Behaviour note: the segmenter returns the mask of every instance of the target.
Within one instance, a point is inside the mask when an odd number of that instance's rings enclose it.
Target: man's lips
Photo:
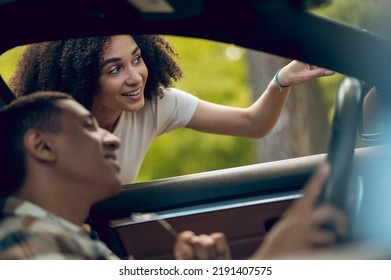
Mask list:
[[[106,154],[105,157],[107,159],[116,166],[116,167],[118,171],[119,172],[121,168],[120,169],[120,164],[118,163],[117,158],[115,154],[113,154],[109,153],[111,154]]]

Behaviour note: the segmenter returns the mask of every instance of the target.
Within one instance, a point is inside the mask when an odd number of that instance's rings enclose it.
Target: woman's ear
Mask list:
[[[54,148],[54,142],[51,133],[40,131],[36,129],[29,129],[25,134],[23,140],[25,149],[28,154],[34,158],[38,160],[47,162],[51,162],[55,161],[57,157],[56,152]]]

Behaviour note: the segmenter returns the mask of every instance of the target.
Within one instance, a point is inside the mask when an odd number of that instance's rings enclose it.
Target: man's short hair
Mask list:
[[[0,186],[0,196],[8,196],[18,191],[24,182],[26,174],[26,162],[25,151],[23,143],[23,139],[26,132],[30,129],[35,129],[48,132],[56,133],[61,130],[60,116],[62,109],[57,104],[58,100],[73,99],[70,95],[61,92],[45,91],[41,91],[30,95],[17,98],[9,104],[0,109],[0,147],[2,150],[0,153],[0,168],[3,169],[0,176],[1,183]]]

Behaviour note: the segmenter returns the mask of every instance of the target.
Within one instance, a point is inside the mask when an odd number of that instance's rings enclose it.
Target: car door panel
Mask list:
[[[191,230],[198,234],[219,231],[226,233],[234,258],[243,258],[251,253],[255,246],[260,243],[266,231],[296,197],[312,172],[324,159],[325,154],[306,157],[253,165],[159,180],[125,186],[118,196],[95,205],[91,213],[92,226],[98,231],[100,237],[118,254],[123,256],[132,255],[137,258],[145,259],[162,258],[172,258],[172,247],[174,240],[163,227],[154,221],[134,222],[130,219],[132,213],[139,212],[148,213],[153,212],[166,219],[177,231]]]
[[[242,259],[249,256],[262,241],[267,232],[294,200],[301,196],[301,191],[312,172],[327,158],[325,154],[316,155],[222,170],[182,176],[125,186],[119,194],[94,206],[90,215],[92,225],[102,239],[118,254],[123,257],[131,255],[137,259],[173,259],[172,249],[175,239],[168,231],[158,223],[155,219],[165,219],[176,231],[193,230],[196,234],[218,232],[225,232],[234,259]],[[365,165],[378,159],[372,155],[379,154],[376,147],[356,149],[354,159],[355,171],[365,170]],[[134,221],[130,215],[137,212],[157,214],[154,218],[141,221]]]
[[[178,213],[171,218],[164,219],[178,232],[189,230],[193,231],[197,234],[209,234],[215,232],[224,232],[231,247],[233,259],[242,259],[249,256],[260,243],[267,231],[270,221],[274,222],[287,207],[296,196],[290,195],[271,202],[270,199],[266,199],[262,202],[245,206],[238,205],[234,207],[230,208],[214,210],[191,214],[184,214]],[[175,239],[168,231],[155,220],[136,223],[129,221],[114,221],[111,224],[127,253],[132,255],[137,259],[173,259],[172,250]],[[171,216],[169,214],[163,213],[159,217]]]

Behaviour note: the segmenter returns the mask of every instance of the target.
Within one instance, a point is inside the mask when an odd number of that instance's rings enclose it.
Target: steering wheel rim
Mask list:
[[[343,211],[349,216],[350,212],[348,198],[349,194],[352,190],[350,183],[355,144],[359,121],[360,104],[362,91],[360,82],[354,78],[347,77],[341,83],[336,98],[334,115],[332,125],[331,137],[330,137],[328,153],[326,160],[331,165],[331,173],[320,194],[318,202],[331,204]],[[354,218],[349,220],[350,228],[354,223]],[[360,207],[356,205],[354,208]]]

